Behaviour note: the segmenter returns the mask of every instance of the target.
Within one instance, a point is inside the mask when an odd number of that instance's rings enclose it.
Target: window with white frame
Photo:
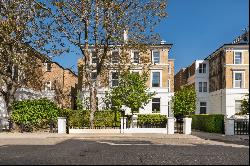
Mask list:
[[[241,112],[242,107],[241,109],[241,102],[243,101],[239,100],[235,100],[235,113],[237,113]]]
[[[111,62],[114,63],[118,63],[119,61],[119,51],[115,50],[116,51],[112,51],[112,55]]]
[[[234,64],[242,64],[243,60],[242,62],[242,52],[234,52]]]
[[[133,63],[139,63],[140,55],[139,56],[139,51],[134,51],[133,54]]]
[[[157,50],[156,50],[152,51],[153,56],[152,54],[153,60],[154,65],[156,63],[160,63],[160,52]]]
[[[207,92],[207,87],[208,89],[207,85],[207,82],[199,82],[199,92]]]
[[[152,101],[152,113],[160,113],[160,98],[153,98]]]
[[[119,79],[118,72],[111,72],[111,87],[115,87],[118,86]]]
[[[51,81],[49,81],[45,83],[45,91],[53,90],[52,89],[52,85]]]
[[[160,87],[160,79],[161,81],[160,76],[160,72],[152,72],[152,87]]]
[[[171,64],[168,64],[168,74],[171,74]]]
[[[206,64],[204,63],[200,63],[199,66],[199,73],[206,73]]]
[[[234,74],[233,85],[234,83],[234,88],[244,88],[244,81],[243,76],[244,76],[243,72],[236,72],[235,70]]]
[[[207,107],[207,103],[205,102],[200,102],[200,114],[206,114]]]
[[[97,63],[97,59],[98,61],[97,57],[97,53],[94,51],[92,51],[91,55],[92,55],[91,59],[92,57],[92,63]]]
[[[51,72],[52,66],[50,62],[46,62],[45,64],[46,70],[47,72]]]

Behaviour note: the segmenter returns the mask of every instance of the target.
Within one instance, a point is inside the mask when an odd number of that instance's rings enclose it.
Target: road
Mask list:
[[[68,138],[63,137],[37,138],[16,138],[2,139],[0,138],[0,165],[41,165],[39,164],[47,165],[49,164],[54,165],[80,165],[78,164],[85,165],[168,165],[166,164],[177,165],[185,164],[192,165],[215,165],[249,165],[249,145],[229,143],[193,138],[194,137],[179,139],[175,138],[159,137],[150,138],[140,137],[115,137],[93,138],[76,137]]]

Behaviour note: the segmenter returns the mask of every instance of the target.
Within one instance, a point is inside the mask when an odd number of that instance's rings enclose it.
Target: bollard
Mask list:
[[[65,134],[66,132],[66,117],[58,117],[58,133]]]
[[[167,133],[170,134],[174,134],[174,117],[168,117],[167,122]]]

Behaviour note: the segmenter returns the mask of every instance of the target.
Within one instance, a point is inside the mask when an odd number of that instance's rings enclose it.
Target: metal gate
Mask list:
[[[183,134],[183,124],[184,122],[182,118],[178,119],[176,119],[174,132],[176,133]]]
[[[237,135],[249,135],[249,120],[247,119],[236,119],[238,120],[234,120],[234,134]]]

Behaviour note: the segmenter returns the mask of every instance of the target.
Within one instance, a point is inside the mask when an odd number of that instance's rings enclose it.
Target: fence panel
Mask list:
[[[238,119],[234,121],[234,134],[237,135],[249,135],[249,120],[245,119]]]

